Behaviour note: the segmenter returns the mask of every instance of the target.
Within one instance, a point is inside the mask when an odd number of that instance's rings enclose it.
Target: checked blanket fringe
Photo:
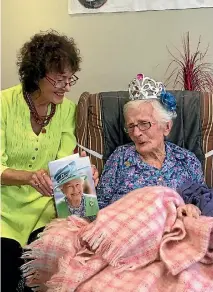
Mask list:
[[[156,186],[138,189],[131,192],[118,201],[99,211],[97,218],[94,222],[89,223],[85,220],[72,215],[66,219],[56,219],[46,227],[40,238],[26,247],[23,257],[27,262],[21,267],[28,286],[33,288],[33,291],[62,292],[160,292],[213,292],[213,218],[201,216],[197,219],[186,217],[182,220],[177,218],[177,207],[183,204],[181,197],[174,191],[168,188]]]

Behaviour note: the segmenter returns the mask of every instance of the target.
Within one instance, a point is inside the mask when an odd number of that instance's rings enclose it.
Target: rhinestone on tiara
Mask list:
[[[153,99],[158,99],[159,101],[167,111],[173,112],[174,118],[176,115],[176,100],[174,96],[171,93],[167,92],[162,82],[157,82],[152,79],[148,77],[144,77],[144,75],[140,73],[136,76],[129,85],[129,96],[130,100],[134,100]]]
[[[139,73],[141,74],[137,74],[137,77],[133,79],[131,83],[129,85],[129,95],[131,100],[146,99],[150,99],[155,98],[159,99],[159,98],[161,94],[164,89],[163,83],[161,82],[157,82],[152,79],[148,77],[145,77],[143,74]]]

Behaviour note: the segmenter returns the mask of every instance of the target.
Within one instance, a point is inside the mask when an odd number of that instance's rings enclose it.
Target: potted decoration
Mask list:
[[[213,64],[206,62],[206,58],[209,46],[206,48],[204,52],[202,52],[200,47],[201,41],[201,36],[199,39],[195,52],[191,52],[190,40],[190,36],[189,32],[183,37],[182,44],[183,46],[182,51],[176,49],[179,55],[175,56],[169,49],[169,52],[172,57],[172,59],[167,69],[167,73],[170,71],[169,75],[165,83],[169,84],[171,79],[175,80],[174,81],[173,85],[174,89],[177,86],[184,90],[208,92],[213,92]],[[172,66],[176,67],[171,71]]]

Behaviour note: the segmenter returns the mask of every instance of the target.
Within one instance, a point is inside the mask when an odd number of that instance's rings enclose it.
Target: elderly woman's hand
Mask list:
[[[92,174],[95,187],[96,187],[99,181],[99,174],[97,169],[95,165],[91,165],[92,170]],[[82,151],[80,155],[82,157],[86,157],[86,152],[84,151]]]
[[[40,193],[45,196],[52,196],[53,192],[53,185],[50,177],[47,171],[43,169],[40,169],[40,170],[32,172],[29,172],[28,184],[34,188]]]
[[[97,169],[95,165],[91,165],[92,169],[92,173],[95,186],[95,188],[98,184],[99,180],[99,174]]]
[[[185,216],[197,218],[201,215],[201,210],[200,212],[199,208],[192,204],[187,204],[182,206],[181,206],[177,208],[177,214],[178,218],[182,219]]]

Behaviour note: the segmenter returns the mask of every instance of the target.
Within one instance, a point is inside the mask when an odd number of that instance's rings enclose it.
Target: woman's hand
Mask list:
[[[177,214],[178,218],[182,219],[185,216],[197,218],[201,215],[201,210],[200,212],[199,208],[192,204],[187,204],[182,206],[181,206],[177,208]]]
[[[97,169],[95,165],[91,165],[92,170],[92,174],[95,187],[98,185],[99,179],[99,174]],[[87,156],[85,151],[82,151],[80,155],[81,157],[85,157]]]
[[[43,195],[46,196],[52,196],[53,192],[53,185],[51,180],[47,171],[43,169],[40,169],[40,170],[32,172],[29,173],[28,184],[31,186]]]
[[[97,187],[99,180],[99,174],[97,169],[95,165],[91,165],[93,178],[95,187]]]

